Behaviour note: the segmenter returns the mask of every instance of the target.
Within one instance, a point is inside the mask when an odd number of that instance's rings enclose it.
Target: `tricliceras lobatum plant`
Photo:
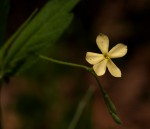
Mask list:
[[[9,78],[13,76],[18,73],[21,68],[23,69],[24,63],[30,64],[29,61],[33,61],[37,59],[45,60],[50,62],[68,66],[80,68],[84,69],[90,73],[96,80],[105,103],[107,107],[108,111],[116,123],[121,124],[122,122],[118,116],[116,108],[100,82],[99,77],[105,74],[107,67],[112,76],[117,77],[121,77],[121,70],[113,63],[112,58],[118,58],[123,57],[127,52],[127,46],[121,43],[120,43],[115,46],[109,51],[109,40],[106,35],[101,33],[97,36],[96,41],[98,47],[102,53],[100,55],[99,53],[87,52],[85,58],[87,62],[94,66],[92,67],[86,66],[81,64],[77,64],[63,61],[51,58],[39,53],[44,50],[57,41],[64,31],[70,24],[73,18],[72,12],[71,11],[75,5],[80,1],[78,0],[51,0],[46,3],[44,7],[39,11],[37,8],[31,15],[21,26],[0,48],[0,78],[1,86],[3,86],[3,83],[9,83]],[[81,105],[79,102],[79,106],[69,126],[69,129],[74,129],[85,107],[85,102],[83,105],[81,99]],[[88,103],[89,97],[93,91],[90,86],[88,91],[87,89],[87,95],[85,95],[86,100]]]

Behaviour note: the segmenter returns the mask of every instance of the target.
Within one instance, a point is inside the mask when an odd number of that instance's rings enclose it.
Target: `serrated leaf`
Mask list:
[[[76,5],[79,0],[54,0],[46,3],[46,4],[30,23],[27,26],[23,31],[21,31],[17,38],[13,41],[11,46],[7,52],[7,53],[4,58],[3,63],[4,68],[5,66],[6,72],[8,68],[9,69],[10,64],[14,64],[12,66],[16,63],[15,60],[21,59],[25,57],[28,58],[28,55],[30,59],[30,54],[35,52],[36,53],[40,52],[44,50],[56,42],[60,36],[68,26],[70,23],[73,17],[73,16],[70,12],[72,8]]]

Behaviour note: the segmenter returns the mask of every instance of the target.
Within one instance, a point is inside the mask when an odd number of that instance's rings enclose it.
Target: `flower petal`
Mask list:
[[[107,67],[112,76],[117,77],[121,77],[121,72],[119,68],[114,64],[112,60],[109,59],[107,63]]]
[[[103,60],[97,64],[94,65],[93,68],[95,72],[98,76],[100,76],[104,74],[106,70],[106,65],[108,60],[106,59]]]
[[[104,59],[104,56],[101,54],[91,52],[87,52],[86,55],[86,61],[91,64],[93,65],[98,63]]]
[[[108,52],[109,46],[109,40],[107,36],[101,33],[97,36],[96,41],[97,45],[103,54],[106,54]]]
[[[112,58],[116,58],[123,57],[127,52],[127,46],[123,44],[118,44],[112,48],[108,53],[109,57]]]

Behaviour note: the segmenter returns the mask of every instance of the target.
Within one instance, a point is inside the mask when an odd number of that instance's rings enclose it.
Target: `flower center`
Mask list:
[[[110,57],[106,54],[104,54],[104,56],[106,59],[110,59]]]

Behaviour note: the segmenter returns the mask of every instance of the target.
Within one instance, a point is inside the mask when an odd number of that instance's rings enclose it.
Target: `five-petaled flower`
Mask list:
[[[101,50],[102,54],[95,53],[91,52],[87,52],[86,54],[86,58],[87,62],[93,65],[93,68],[95,72],[98,76],[100,76],[104,74],[106,70],[106,66],[107,67],[112,76],[117,77],[121,77],[121,72],[119,68],[115,65],[111,59],[114,58],[119,58],[124,56],[127,52],[127,46],[121,43],[120,43],[115,46],[109,51],[108,52],[109,46],[109,40],[107,36],[103,34],[99,34],[96,39],[96,42],[99,49]]]

